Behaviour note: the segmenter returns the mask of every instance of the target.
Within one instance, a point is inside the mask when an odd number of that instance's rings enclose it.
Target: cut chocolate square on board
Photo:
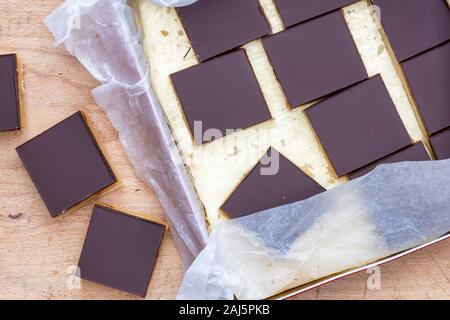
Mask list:
[[[306,112],[318,137],[338,175],[342,176],[354,171],[397,151],[411,145],[411,141],[391,98],[380,75],[378,75],[332,96],[307,109]]]
[[[199,60],[204,61],[211,58],[252,41],[270,33],[270,28],[257,0],[201,0],[189,6],[178,8],[177,11],[184,27],[189,37],[194,50]]]
[[[20,76],[18,68],[18,60],[16,54],[9,54],[7,55],[0,55],[0,132],[5,131],[19,130],[21,127],[21,119],[20,112],[21,114],[20,79],[19,81]]]
[[[145,297],[156,263],[159,250],[166,230],[166,226],[158,222],[148,220],[105,206],[96,204],[94,208],[78,265],[81,278],[90,281],[143,297]]]
[[[317,17],[321,15],[338,9],[359,1],[360,0],[320,0],[322,1],[314,0],[275,0],[275,4],[285,26],[289,27],[295,24]]]
[[[264,210],[303,200],[326,190],[277,151],[271,147],[263,158],[237,187],[233,193],[226,201],[221,209],[231,218],[237,218],[249,215]]]
[[[306,22],[269,37],[263,39],[264,46],[279,81],[292,108],[305,104],[368,78],[367,73],[349,30],[341,13],[337,11]]]
[[[440,160],[449,159],[450,157],[450,127],[446,129],[441,131],[430,137],[430,141],[434,151],[437,159]]]
[[[406,77],[428,133],[431,134],[450,126],[450,91],[449,87],[450,81],[450,42],[449,42],[411,59],[403,63],[402,66]]]
[[[117,186],[118,180],[87,122],[83,112],[78,112],[20,146],[16,150],[51,216],[55,217],[69,212],[79,207],[95,197],[101,195]]]
[[[359,170],[353,172],[349,174],[349,179],[355,179],[359,177],[363,176],[374,170],[377,166],[381,164],[385,164],[396,163],[406,161],[427,161],[431,160],[429,155],[424,146],[422,142],[418,142],[413,145],[397,152],[386,157]]]
[[[380,19],[383,27],[392,46],[397,59],[401,62],[445,42],[450,39],[450,11],[445,1],[441,0],[372,0],[373,4],[379,7],[381,16]]]
[[[173,85],[177,93],[189,127],[196,143],[200,144],[219,138],[239,129],[243,129],[271,119],[270,113],[250,64],[244,50],[237,51],[227,54],[171,75]]]

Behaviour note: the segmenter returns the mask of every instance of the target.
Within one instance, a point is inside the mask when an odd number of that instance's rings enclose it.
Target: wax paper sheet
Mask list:
[[[182,256],[185,266],[189,265],[205,245],[208,234],[202,206],[195,191],[158,101],[149,83],[149,66],[144,55],[134,14],[125,0],[68,0],[45,19],[45,23],[56,38],[55,45],[64,44],[67,50],[79,60],[102,85],[93,90],[94,99],[105,111],[118,132],[122,143],[139,176],[156,191],[171,226],[171,231]]]
[[[231,299],[235,296],[239,299],[260,299],[269,297],[286,290],[332,274],[367,264],[436,239],[450,231],[450,160],[443,161],[409,162],[380,166],[370,174],[303,201],[258,213],[240,219],[224,222],[215,229],[207,245],[185,275],[179,294],[179,299]]]

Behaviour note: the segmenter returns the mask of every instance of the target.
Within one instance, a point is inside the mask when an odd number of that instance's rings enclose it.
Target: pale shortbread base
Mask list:
[[[208,223],[212,229],[225,218],[220,210],[221,206],[270,146],[274,147],[306,173],[327,189],[346,181],[346,177],[339,180],[303,111],[306,106],[290,110],[282,90],[276,78],[260,40],[254,41],[244,46],[272,115],[274,119],[247,129],[243,130],[202,146],[195,146],[176,94],[170,80],[170,74],[199,63],[197,59],[175,9],[156,7],[146,0],[136,0],[135,6],[139,11],[144,34],[144,46],[151,65],[151,83],[167,116],[175,138],[178,142],[200,197],[205,207]],[[418,118],[405,90],[390,54],[386,49],[374,15],[370,9],[367,1],[363,0],[342,10],[363,60],[369,76],[381,73],[401,117],[412,140],[417,141],[425,139]],[[283,25],[272,0],[259,0],[274,33],[283,30]]]

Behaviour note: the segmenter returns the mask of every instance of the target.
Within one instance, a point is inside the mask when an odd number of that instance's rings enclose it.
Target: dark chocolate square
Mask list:
[[[298,23],[303,22],[310,19],[335,10],[347,6],[360,0],[289,0],[274,0],[281,17],[285,26],[288,27]]]
[[[430,141],[434,151],[437,159],[440,160],[449,159],[450,157],[450,128],[448,128],[430,137]]]
[[[435,48],[430,51],[404,62],[402,66],[421,115],[424,121],[427,131],[431,134],[450,126],[450,41],[445,44]]]
[[[341,176],[354,171],[397,151],[410,145],[411,141],[390,96],[380,75],[378,75],[343,91],[307,109],[306,112],[315,131],[338,175]]]
[[[278,79],[285,93],[291,107],[296,107],[312,101],[366,79],[368,76],[349,30],[341,13],[337,11],[306,22],[264,39],[263,43]]]
[[[0,55],[0,131],[8,131],[20,129],[20,103],[19,80],[17,58],[16,54],[10,54],[8,55]]]
[[[426,161],[431,160],[422,142],[419,142],[415,144],[402,150],[388,156],[359,170],[352,172],[349,176],[350,179],[355,179],[359,177],[363,176],[375,169],[378,165],[383,164],[387,164],[400,162],[407,161]]]
[[[401,62],[442,43],[450,39],[450,11],[445,0],[372,0],[373,4],[380,8],[381,22],[389,39],[398,60]]]
[[[249,215],[264,210],[303,200],[326,190],[277,151],[271,147],[264,159],[279,159],[272,161],[270,165],[265,161],[261,161],[256,165],[228,199],[222,207],[222,209],[230,218],[237,218]],[[264,168],[268,169],[268,172],[263,172]],[[271,172],[272,168],[277,170]]]
[[[270,113],[244,50],[238,50],[171,75],[172,81],[195,141],[198,145],[211,139],[205,136],[213,135],[216,139],[227,134],[232,130],[242,129],[271,119]]]
[[[82,112],[78,112],[17,148],[17,152],[52,217],[60,215],[100,192],[116,183],[117,179],[108,163],[86,121]]]
[[[204,61],[208,59],[252,41],[270,33],[270,28],[260,8],[258,0],[201,0],[189,6],[183,7],[177,9],[179,15],[193,47],[200,61]]]
[[[81,278],[87,280],[140,296],[145,297],[157,258],[166,227],[161,224],[129,215],[105,206],[96,205],[93,211],[87,234],[78,264]]]

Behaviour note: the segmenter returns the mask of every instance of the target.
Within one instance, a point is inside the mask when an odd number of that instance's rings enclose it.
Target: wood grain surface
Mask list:
[[[0,134],[0,299],[135,299],[133,296],[73,277],[73,268],[77,263],[92,209],[92,204],[62,219],[51,219],[16,154],[14,148],[80,109],[84,110],[91,119],[112,162],[122,179],[123,187],[102,198],[102,202],[136,211],[146,212],[157,217],[163,217],[163,211],[154,192],[138,179],[119,141],[118,136],[103,112],[96,106],[90,93],[98,84],[84,69],[80,64],[61,47],[55,49],[52,45],[52,38],[42,21],[55,8],[61,4],[62,0],[0,0],[0,53],[15,52],[19,54],[24,66],[24,130]],[[366,286],[375,278],[364,272],[354,275],[299,296],[297,299],[450,299],[450,258],[449,241],[445,241],[381,267],[381,285],[378,289]],[[149,288],[147,299],[175,299],[182,275],[182,264],[170,234],[164,241],[159,261]]]

